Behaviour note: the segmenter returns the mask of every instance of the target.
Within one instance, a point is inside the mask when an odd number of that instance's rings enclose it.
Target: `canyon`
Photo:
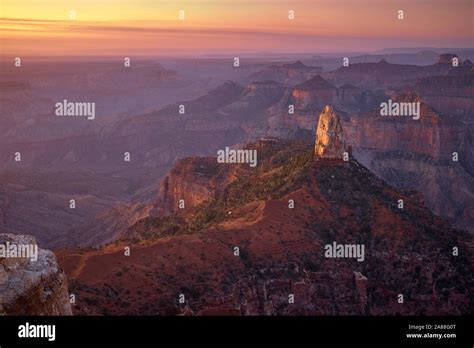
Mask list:
[[[157,111],[122,119],[99,131],[68,140],[66,146],[58,146],[59,142],[48,142],[37,147],[33,142],[28,148],[8,145],[2,148],[11,154],[19,149],[31,158],[16,166],[27,169],[34,163],[35,169],[43,163],[51,163],[62,168],[67,165],[64,175],[72,168],[84,177],[92,175],[102,184],[100,191],[84,197],[91,208],[93,222],[85,224],[76,214],[69,214],[77,223],[61,236],[51,230],[31,231],[40,235],[49,234],[47,246],[76,246],[73,235],[90,236],[82,239],[81,245],[103,244],[120,237],[132,223],[145,216],[151,211],[160,190],[160,181],[166,173],[179,159],[194,155],[209,156],[230,145],[237,146],[266,137],[293,139],[310,139],[320,111],[324,105],[332,105],[338,111],[354,154],[358,160],[390,183],[404,189],[421,189],[428,207],[461,228],[472,229],[472,188],[473,167],[472,124],[467,103],[472,102],[472,65],[466,59],[458,68],[446,63],[444,57],[434,64],[426,66],[396,65],[385,62],[353,64],[330,73],[314,76],[301,83],[297,77],[293,82],[254,81],[244,85],[230,81],[224,82],[198,98],[167,105]],[[380,104],[390,99],[412,100],[415,95],[421,103],[423,118],[416,123],[408,123],[398,119],[382,120],[380,116]],[[262,70],[266,74],[295,70],[307,72],[313,68],[296,63],[278,66],[272,65]],[[433,89],[431,79],[441,79],[449,93],[442,93],[445,103],[431,97]],[[376,89],[366,87],[376,83],[380,77],[388,82],[393,74],[407,78],[388,88],[378,84]],[[461,98],[466,101],[459,105],[463,111],[448,108]],[[127,164],[122,161],[124,152],[131,153],[132,161]],[[460,155],[457,163],[448,162],[454,151]],[[179,114],[180,105],[185,106],[185,115]],[[423,176],[410,174],[414,167]],[[5,225],[11,231],[22,231],[16,227]],[[440,186],[450,184],[451,189],[443,190]],[[102,177],[112,180],[110,184],[103,181]],[[395,167],[390,164],[397,155]],[[81,198],[82,192],[78,191],[73,193]],[[107,200],[101,193],[106,188]],[[294,107],[294,113],[289,113],[289,107]],[[284,73],[291,80],[292,73]],[[107,227],[114,220],[114,228]],[[83,218],[91,219],[90,212]],[[118,189],[114,182],[125,188]]]
[[[62,62],[54,75],[44,63],[28,66],[18,72],[2,66],[0,106],[5,119],[0,126],[0,232],[11,237],[33,234],[46,260],[43,264],[53,295],[41,303],[38,288],[23,291],[40,305],[28,307],[28,313],[71,313],[65,304],[67,289],[63,267],[79,303],[71,310],[76,314],[402,314],[406,313],[460,314],[472,305],[470,273],[474,211],[473,68],[470,60],[463,57],[455,68],[451,60],[459,56],[449,53],[424,66],[401,62],[415,57],[407,56],[391,63],[383,56],[328,70],[322,58],[287,62],[253,61],[239,70],[227,66],[225,61],[169,61],[166,68],[157,62],[141,62],[125,71],[108,63],[79,64],[67,73],[71,65]],[[95,120],[54,117],[54,103],[60,100],[98,100]],[[366,261],[324,260],[324,245],[332,242],[365,245]],[[420,103],[420,118],[380,116],[380,104],[388,100]],[[216,152],[225,148],[257,152],[256,168],[247,164],[217,163]],[[22,312],[16,299],[8,298],[6,313]],[[394,300],[398,291],[408,295],[409,302],[402,306]],[[459,263],[450,255],[454,245],[461,249]],[[132,247],[130,258],[124,258],[123,248]],[[46,247],[58,254],[60,268]],[[288,295],[295,295],[295,306],[288,306]],[[176,301],[180,293],[188,299],[184,305]],[[396,206],[401,198],[406,206],[402,212]],[[29,270],[30,265],[19,264],[18,271]],[[69,209],[70,198],[76,201],[76,209]],[[125,152],[130,153],[130,162],[123,161]],[[21,153],[21,161],[14,161],[16,152]],[[239,246],[239,258],[231,252]]]
[[[472,244],[472,236],[453,228],[444,220],[432,214],[412,192],[400,192],[379,179],[353,158],[347,161],[327,157],[315,150],[315,145],[345,138],[342,127],[336,127],[334,132],[326,133],[318,127],[315,142],[266,139],[246,146],[258,151],[260,159],[257,169],[237,164],[218,164],[215,157],[193,157],[181,160],[171,172],[168,181],[163,187],[161,202],[169,202],[167,211],[161,210],[155,215],[141,220],[129,229],[127,238],[98,250],[63,250],[57,254],[70,279],[72,289],[81,300],[73,309],[77,314],[242,315],[320,315],[365,314],[377,315],[419,313],[424,314],[463,313],[472,306],[472,280],[469,276],[473,265],[466,259]],[[360,243],[365,246],[364,262],[353,259],[325,258],[325,245],[336,242],[346,244]],[[332,124],[341,124],[339,114],[327,106],[319,117]],[[174,203],[184,195],[187,209],[181,209]],[[452,254],[453,245],[461,250],[457,262]],[[401,292],[406,300],[402,305],[396,301]],[[127,245],[131,250],[130,256],[124,256],[123,249]],[[400,198],[406,203],[402,210],[396,206]],[[235,247],[239,247],[239,255],[235,256]],[[291,294],[294,302],[287,302]]]

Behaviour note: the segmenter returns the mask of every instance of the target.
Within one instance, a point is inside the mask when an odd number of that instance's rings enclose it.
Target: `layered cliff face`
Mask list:
[[[378,106],[387,97],[383,91],[376,91],[366,90],[347,84],[341,86],[337,88],[327,81],[318,75],[306,81],[291,88],[288,88],[279,102],[269,108],[266,113],[266,119],[254,129],[262,129],[260,136],[269,135],[281,138],[301,138],[302,133],[307,140],[310,136],[317,124],[318,119],[313,116],[319,114],[326,105],[331,105],[335,107],[339,113],[351,114],[369,111]]]
[[[354,147],[382,151],[395,150],[416,153],[430,156],[436,159],[444,159],[452,157],[452,152],[469,152],[471,141],[468,133],[469,131],[463,123],[452,117],[442,116],[423,102],[420,102],[420,120],[415,120],[411,117],[382,117],[379,110],[346,119],[343,123],[347,138]]]
[[[422,193],[424,205],[430,209],[439,216],[445,218],[458,228],[473,232],[474,210],[474,177],[458,162],[439,162],[428,157],[404,152],[390,151],[383,152],[367,151],[358,149],[355,157],[379,176],[395,187],[402,189],[413,189]]]
[[[175,166],[164,178],[161,182],[158,198],[151,213],[153,215],[165,215],[174,212],[194,207],[208,200],[215,192],[222,183],[225,183],[232,179],[233,174],[227,171],[219,165],[214,157],[204,158],[197,164],[194,157],[180,160]],[[180,209],[180,200],[183,206]]]
[[[318,125],[316,131],[315,155],[322,158],[335,159],[343,160],[344,154],[348,152],[339,116],[334,111],[330,106],[326,105],[319,117]]]
[[[410,117],[381,117],[379,110],[343,119],[342,123],[348,143],[352,146],[355,157],[372,171],[398,188],[419,190],[423,193],[426,206],[438,215],[447,218],[457,227],[472,230],[474,196],[473,175],[472,126],[453,116],[446,116],[420,101],[420,120],[414,120]]]
[[[69,299],[68,286],[66,276],[57,263],[55,255],[51,251],[38,248],[35,240],[32,236],[5,234],[0,234],[0,248],[2,255],[7,257],[0,258],[0,315],[72,315]],[[14,249],[26,248],[30,251],[25,251],[25,254],[13,254]],[[4,250],[10,250],[7,254],[3,254]]]
[[[413,86],[413,90],[418,92],[422,97],[424,102],[435,109],[446,114],[459,116],[467,122],[472,124],[471,116],[474,111],[474,71],[470,62],[466,61],[463,65],[455,69],[456,74],[432,76],[421,78],[416,81]]]

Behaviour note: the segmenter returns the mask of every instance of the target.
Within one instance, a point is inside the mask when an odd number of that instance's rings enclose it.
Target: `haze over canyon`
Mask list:
[[[132,59],[127,67],[123,60],[100,59],[92,61],[59,60],[54,63],[38,60],[22,60],[20,68],[9,60],[1,61],[0,130],[0,231],[5,241],[29,241],[40,246],[41,267],[32,260],[18,263],[0,257],[0,314],[225,314],[240,315],[305,314],[459,314],[472,312],[474,197],[473,134],[474,88],[473,49],[458,48],[355,54],[345,58],[336,54],[241,58],[237,67],[233,58],[188,58]],[[38,285],[47,281],[51,290],[46,297]],[[344,254],[344,250],[364,252],[358,259]],[[325,256],[326,245],[334,246],[334,259]],[[68,295],[75,294],[76,302],[70,306]],[[19,310],[20,299],[30,304]],[[383,105],[390,106],[390,112],[380,112]],[[404,294],[404,303],[396,302],[399,294]]]

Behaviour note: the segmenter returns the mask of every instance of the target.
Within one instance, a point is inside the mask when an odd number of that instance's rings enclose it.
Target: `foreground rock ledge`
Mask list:
[[[26,258],[0,258],[0,315],[72,315],[69,299],[67,280],[66,275],[59,266],[53,252],[48,250],[38,248],[38,258],[36,261]],[[10,244],[36,244],[35,238],[31,236],[7,234],[0,234],[0,244],[5,245],[8,241]]]

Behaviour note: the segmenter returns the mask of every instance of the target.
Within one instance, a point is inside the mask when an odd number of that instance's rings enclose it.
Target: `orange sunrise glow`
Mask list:
[[[433,2],[404,0],[396,2],[373,0],[362,0],[358,1],[340,0],[285,1],[213,0],[178,1],[126,0],[50,0],[46,1],[24,0],[3,0],[0,15],[0,28],[2,39],[2,50],[4,55],[51,56],[104,55],[128,54],[132,55],[191,54],[281,52],[331,52],[371,50],[395,46],[401,47],[420,46],[469,47],[472,43],[472,2],[468,0],[456,0],[452,1],[436,0],[436,7]],[[397,12],[401,8],[405,13],[405,20],[397,20]],[[295,12],[295,18],[289,21],[288,14],[291,9]],[[179,19],[179,11],[184,11],[184,19]]]

